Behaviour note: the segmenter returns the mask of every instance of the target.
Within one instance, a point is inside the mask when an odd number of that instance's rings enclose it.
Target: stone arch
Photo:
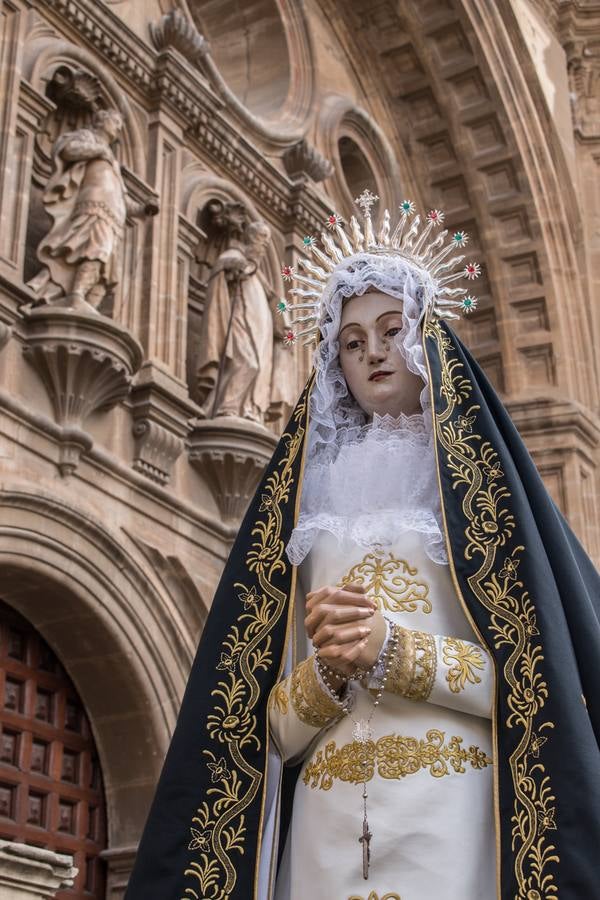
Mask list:
[[[26,618],[54,650],[75,685],[90,717],[104,775],[108,822],[109,849],[132,846],[139,837],[174,725],[194,649],[193,637],[174,604],[159,588],[122,541],[96,520],[42,494],[12,489],[2,494],[2,525],[0,529],[0,570],[2,574],[2,598]]]

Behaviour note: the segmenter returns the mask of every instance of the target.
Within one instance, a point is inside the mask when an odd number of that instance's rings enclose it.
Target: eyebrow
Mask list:
[[[375,321],[376,323],[385,316],[390,315],[402,315],[402,310],[389,310],[379,315]],[[340,336],[345,329],[353,326],[356,327],[363,328],[364,326],[359,323],[351,322],[352,323],[347,323],[339,330],[338,337]]]

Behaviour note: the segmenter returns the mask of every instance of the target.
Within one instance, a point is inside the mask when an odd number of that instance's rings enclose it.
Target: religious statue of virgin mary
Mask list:
[[[366,192],[359,199],[364,221],[331,215],[321,239],[305,238],[310,257],[282,273],[298,283],[290,308],[297,320],[286,341],[317,338],[314,368],[242,524],[212,605],[126,895],[127,900],[540,900],[570,900],[598,896],[597,860],[600,837],[600,578],[552,501],[509,417],[481,370],[446,322],[477,302],[457,281],[478,275],[477,263],[462,264],[466,233],[443,231],[443,214],[433,209],[422,222],[410,200],[402,204],[397,226],[386,211],[377,230],[370,214],[375,198]]]

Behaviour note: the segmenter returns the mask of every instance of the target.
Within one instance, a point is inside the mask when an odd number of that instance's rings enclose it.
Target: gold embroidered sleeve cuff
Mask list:
[[[290,694],[292,706],[299,720],[305,724],[317,728],[321,728],[327,725],[343,713],[343,704],[333,699],[332,695],[321,684],[317,674],[313,655],[295,667],[291,675],[291,687]]]
[[[391,662],[387,685],[387,690],[413,700],[427,700],[431,693],[437,672],[437,656],[435,638],[427,633],[406,629],[396,625],[395,627],[398,637],[397,649]]]

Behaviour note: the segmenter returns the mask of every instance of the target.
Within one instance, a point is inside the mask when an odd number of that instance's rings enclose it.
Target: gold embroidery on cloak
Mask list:
[[[429,729],[424,739],[395,734],[380,737],[377,741],[368,741],[366,747],[366,771],[365,766],[365,746],[356,740],[338,748],[335,741],[328,742],[323,750],[319,750],[305,768],[303,779],[305,785],[323,790],[330,790],[335,780],[356,784],[371,780],[376,773],[384,779],[397,780],[424,770],[436,779],[451,774],[451,769],[456,773],[466,773],[466,763],[474,769],[483,769],[492,764],[492,759],[481,749],[472,745],[467,748],[462,747],[463,737],[453,736],[446,742],[445,732],[436,729]]]
[[[484,670],[485,666],[482,649],[473,644],[456,638],[446,637],[443,642],[442,650],[444,663],[450,668],[446,675],[449,688],[453,693],[458,693],[466,687],[467,682],[474,684],[482,683],[475,670]]]
[[[225,639],[218,670],[227,670],[212,692],[215,704],[206,721],[206,728],[211,738],[223,745],[224,756],[218,758],[210,749],[202,749],[209,772],[211,785],[191,822],[188,849],[196,854],[184,871],[184,876],[194,878],[203,896],[210,892],[211,900],[227,900],[235,888],[238,877],[232,854],[244,854],[246,834],[246,810],[256,798],[263,779],[263,773],[252,766],[245,756],[246,748],[262,749],[262,742],[257,733],[257,720],[253,711],[260,697],[260,687],[255,674],[262,670],[268,670],[273,663],[270,633],[286,608],[288,596],[272,583],[273,576],[286,572],[285,545],[281,538],[283,523],[283,508],[290,499],[294,481],[293,465],[302,448],[309,393],[308,388],[293,414],[297,432],[282,434],[286,452],[265,483],[258,515],[251,533],[253,540],[246,558],[247,584],[236,583],[237,597],[241,604],[238,618]],[[194,895],[194,889],[186,887],[182,900]]]
[[[420,605],[422,613],[430,613],[432,609],[427,582],[417,580],[414,576],[418,575],[418,569],[412,566],[405,560],[396,558],[391,552],[386,558],[369,553],[357,564],[351,568],[337,585],[341,587],[350,583],[357,583],[366,587],[370,595],[376,602],[380,610],[384,609],[394,612],[416,612]]]
[[[548,839],[546,832],[556,830],[554,796],[549,775],[541,759],[539,731],[555,728],[555,723],[542,718],[548,690],[542,671],[544,656],[535,614],[535,604],[519,577],[518,568],[526,548],[520,544],[505,555],[517,523],[506,502],[511,495],[503,480],[504,474],[498,452],[476,431],[479,405],[466,406],[472,391],[471,381],[463,375],[464,364],[452,354],[453,348],[439,321],[429,321],[424,328],[424,337],[435,340],[440,360],[440,394],[447,406],[435,416],[436,445],[442,450],[454,490],[461,486],[466,490],[462,502],[466,543],[464,555],[467,562],[479,556],[482,564],[468,579],[469,586],[478,601],[490,614],[489,626],[496,649],[504,648],[509,651],[502,672],[508,688],[506,729],[520,729],[520,737],[509,758],[514,794],[513,816],[511,820],[515,878],[518,889],[515,900],[558,897],[558,888],[552,866],[561,862],[555,847]],[[505,550],[499,559],[500,547]]]

